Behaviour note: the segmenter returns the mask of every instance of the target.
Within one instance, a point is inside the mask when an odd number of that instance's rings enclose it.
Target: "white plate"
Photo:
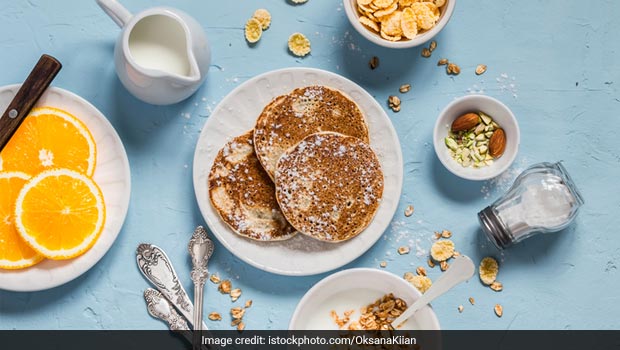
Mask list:
[[[93,177],[101,189],[106,206],[106,221],[101,235],[93,247],[84,254],[74,259],[59,261],[46,260],[32,267],[20,270],[0,270],[0,289],[15,291],[36,291],[48,289],[64,284],[78,277],[87,271],[101,259],[113,244],[121,229],[127,213],[130,194],[130,171],[128,159],[122,142],[113,127],[101,112],[84,99],[68,91],[51,86],[45,93],[38,102],[36,106],[53,106],[67,111],[84,122],[92,134],[97,146],[97,156],[95,172]],[[0,111],[4,111],[18,90],[20,85],[0,86]]]
[[[339,330],[330,315],[332,309],[342,316],[346,310],[355,310],[350,319],[357,320],[361,314],[359,310],[364,306],[372,303],[386,294],[392,293],[397,297],[403,299],[409,307],[422,295],[418,290],[402,278],[386,271],[369,268],[355,268],[341,271],[324,278],[312,287],[303,297],[298,304],[289,323],[289,330]],[[429,304],[421,308],[398,329],[405,330],[439,330],[440,326],[436,315]]]
[[[240,259],[260,269],[282,275],[312,275],[336,269],[352,261],[367,251],[381,236],[388,226],[396,210],[401,193],[403,177],[403,163],[401,149],[396,132],[384,110],[369,93],[353,82],[336,74],[322,70],[307,68],[289,68],[269,72],[255,77],[238,86],[221,101],[208,119],[197,142],[193,167],[194,188],[200,210],[212,232],[225,247]],[[371,146],[377,154],[383,169],[385,184],[382,202],[374,219],[364,232],[349,241],[335,244],[317,241],[300,234],[290,240],[279,242],[258,242],[244,238],[234,233],[221,219],[210,203],[208,192],[208,176],[215,157],[220,149],[233,138],[253,128],[258,117],[264,107],[275,97],[289,92],[293,89],[314,84],[332,87],[344,92],[356,102],[366,117],[369,128]]]

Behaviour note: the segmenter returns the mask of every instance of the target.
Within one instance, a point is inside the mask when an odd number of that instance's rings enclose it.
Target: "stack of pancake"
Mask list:
[[[291,238],[298,232],[321,241],[341,242],[355,237],[367,227],[376,213],[383,193],[383,174],[377,157],[370,147],[368,129],[363,114],[355,103],[341,92],[324,86],[307,86],[277,97],[263,109],[253,130],[233,139],[220,150],[214,161],[208,180],[210,200],[222,219],[237,234],[251,239],[263,241],[278,241]]]

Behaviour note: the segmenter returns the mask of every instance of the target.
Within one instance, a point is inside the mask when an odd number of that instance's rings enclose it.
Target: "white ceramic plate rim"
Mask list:
[[[209,228],[221,243],[238,258],[255,267],[276,274],[294,276],[304,276],[322,273],[341,267],[362,255],[383,235],[397,209],[402,190],[403,176],[403,162],[401,149],[395,129],[384,110],[372,96],[357,84],[335,73],[313,68],[286,68],[261,74],[243,83],[228,94],[218,105],[205,123],[197,143],[193,165],[193,176],[195,193],[199,208]],[[383,200],[374,219],[364,232],[349,241],[336,244],[319,242],[300,235],[288,241],[278,242],[257,242],[238,236],[222,221],[209,201],[207,180],[214,157],[222,146],[231,139],[253,128],[256,119],[265,105],[275,97],[288,92],[294,88],[313,84],[320,84],[337,88],[350,96],[358,105],[366,117],[370,132],[371,146],[376,151],[384,171],[385,181]],[[293,244],[308,243],[313,244],[322,244],[329,247],[311,255],[304,253],[300,247],[291,250]],[[239,112],[234,114],[235,120],[221,120],[238,108]],[[243,101],[256,106],[244,110]],[[297,252],[309,258],[290,257]],[[272,83],[279,79],[285,79],[287,83]]]
[[[82,109],[85,113],[81,115],[73,114],[84,122],[94,136],[98,151],[98,155],[94,178],[101,188],[106,206],[106,221],[101,235],[92,248],[82,255],[73,259],[62,261],[45,260],[37,265],[21,270],[0,270],[0,289],[22,292],[31,291],[40,291],[56,287],[71,281],[85,273],[97,263],[107,252],[115,241],[122,227],[128,211],[131,187],[130,169],[127,155],[121,140],[114,128],[107,119],[97,108],[81,97],[69,91],[55,87],[50,87],[35,106],[52,106],[64,109],[71,113],[73,109]],[[2,110],[10,101],[3,101],[3,95],[9,93],[14,97],[21,84],[0,87],[0,101]],[[123,189],[119,191],[111,191],[119,186]],[[101,150],[104,141],[106,150]],[[113,151],[108,153],[109,147],[113,147]],[[111,154],[109,158],[105,153]]]
[[[413,286],[399,277],[387,271],[384,271],[372,268],[354,268],[337,272],[324,278],[307,291],[306,293],[298,303],[289,323],[289,330],[296,330],[295,326],[299,323],[299,319],[303,307],[307,302],[313,298],[327,285],[341,278],[346,275],[357,274],[364,275],[368,277],[375,275],[382,275],[384,278],[396,281],[409,291],[411,295],[414,295],[416,301],[422,294]],[[434,327],[429,330],[440,330],[440,325],[436,315],[430,304],[420,309],[413,317],[419,317],[421,310],[429,310],[429,320]],[[351,289],[359,288],[363,288],[363,286],[352,286]],[[404,299],[405,299],[405,296],[399,296]]]

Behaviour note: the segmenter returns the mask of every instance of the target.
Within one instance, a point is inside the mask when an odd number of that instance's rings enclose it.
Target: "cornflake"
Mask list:
[[[231,290],[232,286],[230,280],[225,280],[223,281],[222,281],[218,288],[219,292],[223,294],[229,294]]]
[[[255,18],[251,18],[246,22],[245,29],[245,36],[246,40],[250,43],[255,43],[259,41],[262,35],[262,27],[261,22]]]
[[[410,272],[406,272],[403,277],[403,278],[415,287],[422,293],[424,293],[430,288],[432,284],[432,280],[429,277],[420,275],[414,275],[414,274]]]
[[[271,14],[265,9],[258,9],[253,13],[253,18],[254,18],[260,22],[262,30],[265,30],[269,28],[271,21]]]
[[[311,49],[311,45],[309,39],[300,33],[293,33],[288,40],[288,47],[291,52],[295,55],[301,57],[305,56],[310,53]]]
[[[454,243],[450,240],[442,240],[440,241],[436,241],[431,247],[431,257],[436,261],[441,262],[447,260],[453,256],[455,248]]]
[[[496,279],[499,269],[498,261],[491,257],[484,257],[480,263],[479,268],[479,276],[481,281],[486,285],[491,285]]]

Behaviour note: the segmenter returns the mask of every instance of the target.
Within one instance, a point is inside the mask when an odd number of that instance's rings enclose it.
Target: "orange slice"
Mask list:
[[[93,138],[85,125],[75,117],[65,111],[50,107],[34,108],[0,154],[0,170],[9,171],[20,171],[31,175],[35,175],[47,169],[60,168],[65,168],[77,171],[91,177],[94,172],[96,160],[96,146]]]
[[[102,193],[96,183],[87,176],[68,169],[56,169],[45,171],[29,180],[24,186],[17,197],[15,208],[15,225],[18,233],[32,248],[47,258],[61,260],[72,258],[82,254],[92,247],[100,235],[105,221],[105,206]]]
[[[14,223],[14,208],[16,199],[20,191],[29,178],[28,174],[16,172],[0,172],[0,268],[5,269],[18,269],[31,266],[41,261],[44,257],[33,250],[24,242],[16,230]]]

